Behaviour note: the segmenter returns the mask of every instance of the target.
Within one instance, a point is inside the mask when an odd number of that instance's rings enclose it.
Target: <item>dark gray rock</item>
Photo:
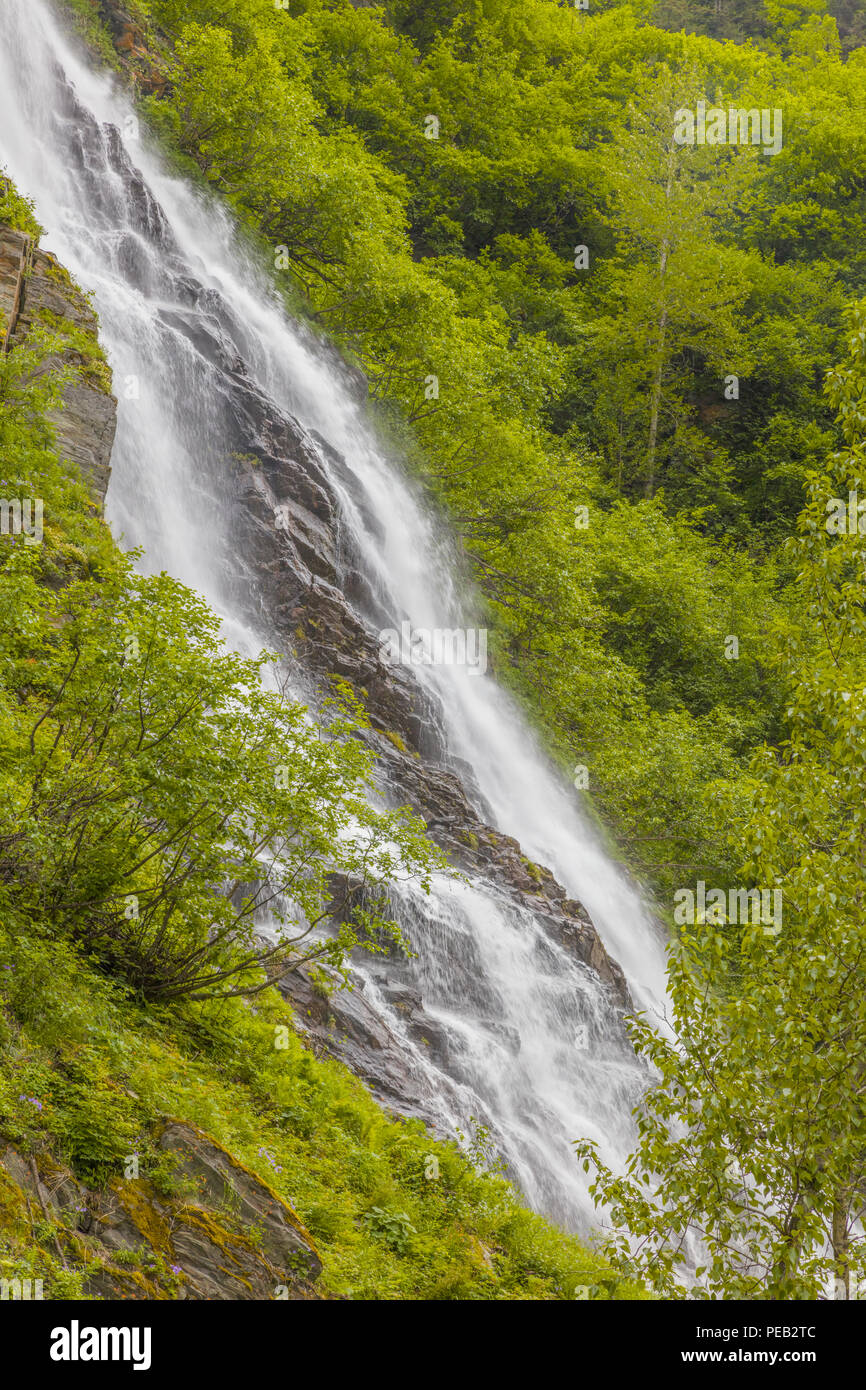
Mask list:
[[[9,1146],[0,1155],[0,1167],[24,1204],[31,1197],[47,1215],[63,1218],[55,1230],[77,1262],[85,1258],[88,1266],[87,1291],[98,1298],[160,1298],[238,1300],[308,1299],[317,1297],[314,1286],[322,1267],[311,1236],[288,1205],[260,1179],[199,1128],[186,1122],[166,1121],[160,1134],[159,1145],[174,1157],[176,1176],[188,1187],[188,1195],[173,1200],[156,1193],[144,1174],[137,1178],[119,1178],[100,1191],[87,1188],[46,1153],[29,1160]],[[161,1285],[158,1269],[171,1266],[177,1283],[169,1295]],[[132,1264],[124,1257],[130,1254],[138,1256]]]
[[[6,347],[22,343],[35,328],[63,330],[65,324],[85,334],[98,352],[98,324],[91,307],[52,257],[32,247],[28,238],[4,228],[0,229],[0,306],[6,326]],[[73,350],[48,355],[39,366],[37,376],[55,373],[66,365],[76,368],[75,378],[63,386],[63,406],[48,413],[56,432],[58,453],[78,467],[94,498],[103,505],[110,475],[110,461],[116,428],[116,401],[100,379],[98,371]]]

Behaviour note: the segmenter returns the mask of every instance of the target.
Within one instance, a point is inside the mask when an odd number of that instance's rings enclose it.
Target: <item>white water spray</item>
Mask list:
[[[226,211],[165,171],[157,154],[138,139],[130,107],[111,79],[93,72],[55,21],[45,0],[0,0],[0,160],[21,192],[31,197],[46,232],[44,243],[93,296],[120,406],[106,515],[122,544],[142,546],[148,571],[166,570],[201,592],[223,617],[227,640],[249,654],[268,644],[266,613],[259,632],[251,631],[235,598],[251,578],[225,541],[231,496],[219,494],[224,403],[220,362],[206,359],[190,335],[190,324],[214,322],[261,389],[342,455],[354,479],[352,490],[330,473],[353,544],[390,605],[416,628],[447,629],[465,625],[446,550],[413,490],[389,464],[339,372],[289,321],[272,287],[246,256]],[[529,1202],[570,1227],[587,1228],[595,1216],[570,1140],[584,1135],[597,1139],[604,1159],[618,1167],[634,1140],[630,1112],[646,1079],[623,1044],[609,994],[531,915],[480,880],[466,885],[440,881],[431,899],[410,890],[402,908],[417,953],[415,986],[448,1040],[447,1059],[433,1059],[411,1036],[376,972],[363,968],[367,996],[386,1020],[443,1131],[468,1130],[470,1115],[485,1122]],[[637,893],[604,851],[568,787],[546,763],[519,712],[491,677],[440,664],[420,671],[443,703],[450,751],[467,762],[498,828],[518,839],[526,855],[549,867],[572,896],[586,905],[612,957],[622,965],[637,1006],[659,1011],[664,1001],[664,949]],[[128,163],[141,177],[123,176]]]

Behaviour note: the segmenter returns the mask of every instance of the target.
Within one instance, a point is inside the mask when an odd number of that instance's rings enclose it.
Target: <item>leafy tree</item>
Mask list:
[[[347,949],[400,935],[377,906],[387,885],[406,874],[426,879],[441,859],[411,814],[375,810],[374,759],[359,738],[364,718],[359,710],[333,708],[320,722],[274,687],[271,657],[247,660],[224,651],[218,620],[198,597],[164,575],[142,579],[113,546],[107,529],[93,517],[83,486],[57,458],[47,412],[58,407],[65,374],[37,374],[37,365],[64,346],[57,334],[42,330],[0,360],[0,451],[3,497],[40,499],[46,512],[43,544],[31,544],[24,533],[0,536],[0,787],[0,901],[17,916],[47,921],[145,998],[218,997],[263,989],[262,966],[277,974],[306,960],[322,960],[339,969]],[[333,935],[315,935],[315,927],[333,915],[344,923]]]
[[[866,2],[862,0],[828,0],[828,11],[836,20],[843,48],[846,52],[858,47],[866,45]]]
[[[604,264],[603,281],[616,313],[596,336],[603,366],[596,388],[607,438],[614,437],[617,488],[622,486],[624,455],[631,474],[642,478],[645,495],[653,496],[660,470],[659,450],[662,439],[675,440],[678,422],[688,417],[681,404],[687,364],[700,361],[718,377],[721,397],[724,376],[747,372],[749,365],[734,315],[747,294],[741,258],[720,244],[715,229],[754,174],[755,152],[742,150],[724,161],[721,174],[708,178],[708,163],[719,158],[718,148],[678,145],[674,138],[677,110],[696,107],[698,85],[664,72],[633,106],[629,126],[610,147],[611,180],[615,193],[611,218],[616,232],[618,256]]]
[[[194,596],[164,576],[143,580],[125,572],[67,585],[53,601],[46,599],[24,553],[5,566],[0,585],[13,628],[4,639],[3,741],[9,758],[0,835],[6,900],[19,909],[25,902],[148,998],[203,997],[263,988],[256,966],[279,970],[319,957],[339,966],[345,950],[387,925],[379,915],[357,918],[334,937],[312,937],[315,927],[345,903],[331,901],[331,874],[368,890],[409,872],[425,876],[438,858],[411,817],[371,809],[373,762],[356,737],[357,722],[337,713],[319,729],[304,708],[265,688],[264,658],[251,662],[221,651],[218,622]],[[270,926],[274,942],[262,945],[260,925]]]
[[[828,376],[827,394],[838,412],[846,446],[810,479],[809,499],[791,546],[807,622],[788,631],[784,664],[788,683],[786,740],[755,755],[749,781],[730,789],[721,802],[743,852],[742,881],[782,895],[782,920],[714,908],[702,922],[684,926],[671,952],[669,979],[675,1040],[669,1041],[643,1017],[634,1024],[635,1046],[660,1072],[639,1114],[639,1143],[622,1178],[601,1164],[592,1143],[578,1142],[578,1153],[597,1174],[593,1189],[623,1233],[612,1240],[623,1256],[634,1241],[632,1264],[660,1293],[682,1294],[676,1276],[694,1253],[698,1290],[709,1296],[782,1299],[816,1298],[834,1285],[838,1296],[854,1296],[866,1269],[866,1241],[862,1233],[866,1176],[866,1001],[864,997],[864,869],[866,761],[862,733],[866,712],[866,551],[860,498],[866,497],[866,303],[851,312],[847,362]]]

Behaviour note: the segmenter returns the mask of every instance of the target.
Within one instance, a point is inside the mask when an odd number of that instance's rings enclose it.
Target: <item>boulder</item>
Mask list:
[[[185,1121],[166,1120],[159,1136],[159,1145],[174,1158],[174,1173],[181,1195],[169,1198],[155,1189],[145,1176],[116,1179],[104,1190],[88,1189],[47,1153],[28,1159],[10,1146],[0,1153],[0,1187],[7,1206],[25,1211],[31,1198],[55,1224],[53,1238],[57,1250],[88,1266],[87,1291],[98,1299],[306,1300],[318,1298],[314,1285],[323,1267],[310,1234],[283,1199],[204,1131]]]

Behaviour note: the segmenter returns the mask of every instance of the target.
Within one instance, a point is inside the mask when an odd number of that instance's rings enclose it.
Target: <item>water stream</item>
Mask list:
[[[356,395],[331,356],[292,323],[268,278],[244,250],[229,216],[220,206],[168,172],[144,140],[116,80],[91,69],[43,0],[0,0],[0,161],[47,228],[43,243],[93,296],[120,406],[106,516],[122,545],[142,547],[147,571],[166,570],[201,592],[222,616],[227,640],[250,654],[271,643],[266,608],[249,601],[250,573],[230,546],[232,494],[224,475],[227,398],[222,363],[201,352],[189,332],[191,320],[214,332],[269,397],[342,454],[353,481],[348,488],[323,450],[321,461],[341,502],[341,525],[388,611],[420,628],[453,628],[466,622],[449,549],[413,489],[381,449]],[[608,994],[596,977],[552,940],[527,908],[517,908],[483,881],[455,884],[442,879],[429,899],[410,889],[400,908],[418,954],[413,980],[428,1013],[448,1032],[448,1062],[436,1061],[412,1039],[372,968],[363,970],[365,991],[406,1050],[410,1070],[428,1096],[441,1131],[469,1130],[472,1115],[487,1125],[529,1202],[569,1227],[583,1230],[596,1218],[569,1141],[582,1134],[595,1137],[609,1163],[620,1164],[633,1138],[631,1112],[644,1078],[627,1049]],[[635,889],[608,855],[581,810],[577,794],[548,766],[518,709],[490,675],[470,675],[464,667],[441,665],[418,668],[442,701],[449,750],[470,765],[490,819],[584,903],[611,955],[624,968],[635,1003],[656,1011],[664,997],[664,960],[659,935]]]

